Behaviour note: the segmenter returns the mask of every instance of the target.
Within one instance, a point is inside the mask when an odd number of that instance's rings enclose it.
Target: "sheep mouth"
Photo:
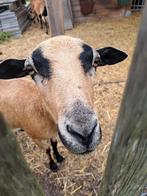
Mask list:
[[[82,151],[78,149],[77,150],[77,146],[74,146],[73,143],[72,144],[69,140],[68,142],[67,139],[62,135],[60,131],[58,132],[59,136],[59,137],[64,146],[70,151],[75,154],[85,154],[86,153],[86,149],[83,149]]]
[[[92,142],[91,143],[89,146],[85,145],[77,140],[77,138],[76,138],[71,135],[70,138],[71,139],[69,139],[64,136],[60,130],[58,130],[58,134],[61,141],[66,148],[71,152],[75,154],[80,155],[87,154],[95,150],[97,146],[99,143],[99,141],[94,142],[96,143]]]

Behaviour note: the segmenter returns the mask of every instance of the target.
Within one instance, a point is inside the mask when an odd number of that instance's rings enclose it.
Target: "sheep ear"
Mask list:
[[[7,59],[7,60],[0,62],[0,79],[9,79],[23,77],[27,75],[28,75],[28,71],[24,69],[24,67],[25,59],[21,60],[13,59]]]
[[[112,65],[120,62],[127,58],[128,55],[124,52],[115,48],[109,47],[104,47],[106,48],[96,49],[96,50],[98,53],[100,57],[98,59],[98,56],[95,62],[96,66]]]

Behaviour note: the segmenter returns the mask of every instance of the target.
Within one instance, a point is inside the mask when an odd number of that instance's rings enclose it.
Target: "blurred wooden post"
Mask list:
[[[48,15],[49,26],[52,38],[54,36],[60,35],[63,35],[64,33],[64,21],[63,4],[63,0],[45,0],[46,2],[47,11]]]
[[[99,192],[99,196],[140,196],[143,189],[147,184],[147,2],[146,2],[144,10],[137,44],[135,52],[126,87],[124,96],[120,110],[118,119],[113,139],[108,157],[107,164],[105,172]]]
[[[1,114],[0,115],[0,195],[3,196],[44,196],[44,195],[40,187],[35,178],[32,174],[28,166],[21,153],[20,149],[14,136],[8,127],[7,127]]]

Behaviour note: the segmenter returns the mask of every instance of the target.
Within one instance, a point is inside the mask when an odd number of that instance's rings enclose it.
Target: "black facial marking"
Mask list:
[[[41,49],[42,48],[39,48],[35,50],[32,55],[33,62],[35,67],[39,74],[46,78],[50,79],[51,75],[51,62],[43,56]]]
[[[87,73],[92,67],[93,55],[93,51],[91,47],[86,44],[83,44],[82,48],[83,46],[83,52],[81,53],[79,58],[84,69],[84,72]]]

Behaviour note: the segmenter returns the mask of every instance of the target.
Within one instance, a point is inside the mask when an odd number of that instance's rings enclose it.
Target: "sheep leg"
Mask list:
[[[52,138],[51,141],[51,145],[53,150],[54,156],[58,163],[60,163],[64,161],[64,157],[61,156],[58,151],[57,146],[57,140],[52,141],[54,140]]]
[[[38,24],[40,22],[40,18],[38,16],[36,17]]]
[[[43,24],[42,17],[43,16],[39,15],[40,25],[41,23],[41,29],[43,29]]]
[[[49,156],[49,160],[50,162],[49,163],[50,169],[54,172],[58,171],[58,166],[57,165],[52,158],[51,153],[51,151],[49,147],[48,148],[46,151],[47,155]]]
[[[48,23],[45,17],[44,18],[46,31],[46,34],[48,34],[48,30],[49,28]]]
[[[46,150],[46,154],[48,155],[49,159],[49,166],[52,171],[55,172],[58,170],[58,166],[57,165],[53,159],[51,155],[51,151],[49,146],[41,141],[37,139],[34,139],[32,138],[37,145],[38,145],[40,149],[42,149]]]
[[[48,28],[49,28],[47,20],[47,10],[45,6],[42,14],[42,18],[43,18],[46,30],[46,34],[48,34]]]
[[[36,18],[36,16],[35,16],[31,19],[35,25],[36,22],[35,20]]]

